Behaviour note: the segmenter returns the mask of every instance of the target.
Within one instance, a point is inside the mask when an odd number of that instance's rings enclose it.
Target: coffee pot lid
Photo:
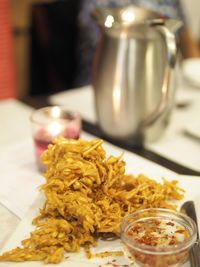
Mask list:
[[[117,26],[131,26],[135,24],[142,24],[148,21],[155,20],[164,20],[164,17],[160,14],[149,9],[144,8],[133,5],[127,5],[129,6],[117,7],[109,7],[111,8],[104,7],[100,7],[96,8],[92,11],[92,15],[95,19],[99,25],[107,28],[111,28]]]

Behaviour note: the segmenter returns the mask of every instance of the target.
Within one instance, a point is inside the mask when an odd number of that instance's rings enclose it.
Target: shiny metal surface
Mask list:
[[[190,248],[189,257],[191,267],[195,267],[200,266],[200,242],[199,237],[198,222],[196,214],[195,206],[193,201],[187,201],[182,205],[181,210],[181,212],[185,213],[187,215],[191,218],[193,219],[197,226],[197,239],[195,243],[191,249]]]
[[[176,30],[180,27],[180,23],[176,21],[166,21],[157,14],[150,11],[132,6],[124,8],[96,9],[93,14],[101,28],[102,34],[97,47],[94,60],[93,73],[93,84],[95,95],[95,103],[97,116],[99,124],[104,133],[110,137],[121,139],[127,138],[132,140],[137,145],[143,144],[146,141],[153,141],[157,139],[163,131],[168,123],[169,117],[173,104],[175,90],[174,77],[174,73],[177,51],[175,36]]]

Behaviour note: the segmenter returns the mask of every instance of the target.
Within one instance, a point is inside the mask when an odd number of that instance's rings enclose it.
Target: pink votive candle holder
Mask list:
[[[46,150],[49,144],[51,144],[55,138],[61,136],[67,138],[74,139],[78,139],[80,136],[82,125],[81,121],[81,117],[79,113],[75,111],[69,111],[66,107],[53,106],[49,106],[33,111],[30,118],[32,126],[32,132],[35,149],[36,159],[37,164],[40,171],[45,170],[41,163],[40,157],[44,150]]]

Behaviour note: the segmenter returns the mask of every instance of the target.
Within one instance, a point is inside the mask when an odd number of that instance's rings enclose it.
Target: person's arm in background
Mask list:
[[[184,26],[180,34],[179,40],[180,48],[183,58],[200,57],[200,49],[197,42],[195,40],[192,35],[187,26]]]
[[[182,28],[179,32],[179,43],[180,51],[182,55],[183,58],[198,57],[200,57],[200,49],[198,45],[198,43],[192,35],[192,33],[188,26],[188,23],[186,17],[187,17],[186,14],[187,10],[184,10],[180,0],[172,0],[167,2],[170,4],[173,9],[174,7],[174,15],[172,12],[172,16],[177,17],[177,18],[182,20],[184,24]]]
[[[180,31],[179,30],[178,40],[181,53],[183,57],[183,58],[196,57],[200,57],[200,49],[197,42],[192,35],[192,34],[187,24],[188,24],[186,18],[185,14],[188,10],[184,10],[180,0],[167,0],[169,1],[163,0],[132,0],[132,3],[137,5],[146,7],[156,11],[165,16],[175,19],[179,19],[183,21],[184,25]]]

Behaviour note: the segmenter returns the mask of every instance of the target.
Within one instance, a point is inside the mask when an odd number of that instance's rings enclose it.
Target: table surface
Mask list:
[[[27,138],[30,134],[30,130],[28,126],[27,120],[30,114],[33,109],[28,106],[23,104],[23,103],[13,99],[6,100],[0,101],[0,123],[1,127],[0,142],[0,152],[8,146],[15,144],[17,140],[19,141]],[[0,230],[1,228],[0,235],[0,248],[3,246],[9,237],[13,232],[17,226],[20,221],[20,219],[3,205],[2,205],[0,199]],[[3,177],[0,178],[3,179]]]
[[[1,130],[0,145],[1,149],[6,149],[7,145],[12,145],[18,140],[22,140],[30,136],[30,126],[28,120],[33,108],[38,108],[50,105],[47,96],[38,96],[36,97],[27,97],[19,102],[18,100],[9,99],[4,101],[0,101],[0,118]],[[122,142],[118,142],[111,140],[107,138],[107,141],[137,154],[149,160],[159,164],[171,170],[181,174],[200,175],[200,172],[186,167],[176,163],[156,153],[144,148],[136,148]],[[20,222],[20,218],[18,217],[0,203],[0,229],[1,227],[0,236],[0,248],[2,248],[5,243]],[[83,130],[94,135],[98,137],[102,137],[102,133],[97,124],[94,124],[83,119]]]
[[[169,169],[181,174],[190,175],[200,175],[200,171],[183,165],[176,162],[162,155],[157,153],[148,147],[136,147],[126,143],[127,142],[113,140],[104,135],[96,122],[95,122],[83,118],[83,130],[107,141],[113,144],[123,148],[139,155],[145,158],[161,165]],[[50,102],[51,97],[45,96],[37,96],[35,97],[27,97],[22,101],[26,104],[35,108],[38,108],[52,104],[51,100]],[[68,90],[70,91],[61,92],[61,98],[63,98],[62,106],[66,101],[69,105],[70,97],[67,102],[67,96],[70,95],[74,100],[74,96],[77,96],[77,90]],[[75,106],[81,106],[81,110],[83,109],[84,105],[78,101]],[[196,146],[196,140],[190,140],[193,146]],[[182,101],[182,98],[179,102],[185,102],[185,96]],[[197,140],[197,150],[200,143]],[[191,155],[195,162],[195,155]],[[200,92],[196,91],[199,93],[199,104],[200,102]],[[92,113],[89,106],[88,112]],[[82,93],[79,98],[82,99]],[[85,112],[87,112],[87,107]],[[195,98],[196,92],[194,96]]]
[[[180,173],[191,174],[191,170],[194,170],[200,173],[200,151],[199,147],[200,133],[200,122],[197,114],[200,114],[200,93],[199,88],[194,88],[180,79],[176,92],[175,104],[170,119],[168,126],[164,130],[161,136],[156,141],[152,142],[145,141],[144,148],[136,148],[131,144],[131,140],[124,139],[119,142],[110,139],[109,141],[115,143],[119,146],[126,146],[126,148],[131,150],[136,153],[141,153],[142,156],[147,157],[152,160],[155,159],[161,164],[168,164],[167,167],[172,168]],[[97,135],[105,139],[109,138],[103,135],[97,124],[97,118],[95,110],[94,91],[92,86],[88,85],[77,89],[64,91],[50,96],[49,99],[52,105],[63,105],[70,109],[79,111],[84,120],[84,127],[87,127],[87,131],[91,131]],[[183,165],[181,169],[180,166],[173,166],[173,162],[179,165]],[[187,171],[186,167],[191,169]],[[169,159],[167,163],[165,159]],[[156,158],[158,154],[160,157]]]

